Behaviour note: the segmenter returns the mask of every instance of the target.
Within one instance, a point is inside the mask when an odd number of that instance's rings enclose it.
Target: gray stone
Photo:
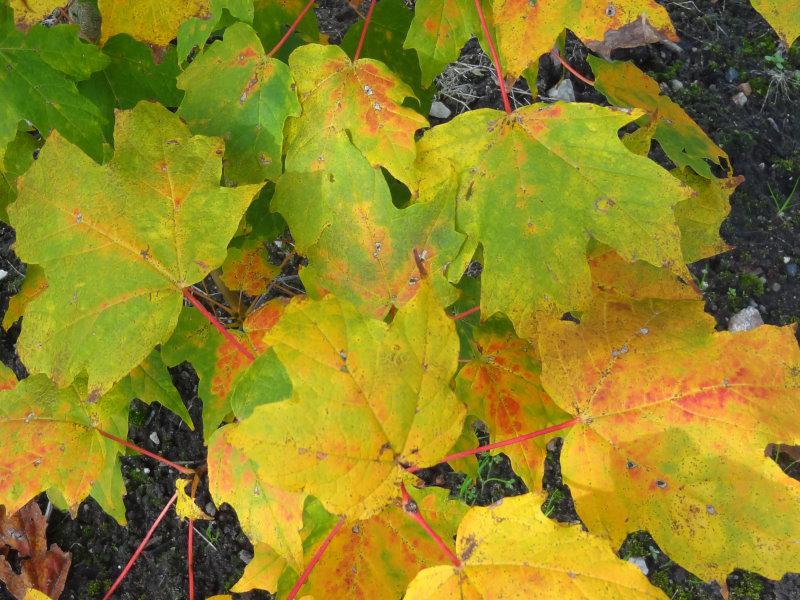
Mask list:
[[[449,118],[452,112],[445,104],[439,101],[434,101],[431,106],[429,113],[429,116],[436,118],[443,119]]]
[[[798,276],[800,269],[796,263],[791,262],[785,265],[785,269],[788,276],[793,278]]]
[[[628,562],[633,564],[639,568],[646,577],[649,573],[649,569],[644,558],[638,557],[629,557],[627,560]]]
[[[208,502],[205,506],[205,513],[213,518],[216,514],[217,510],[215,506],[212,502]]]
[[[254,558],[253,554],[245,550],[241,550],[238,554],[239,557],[242,562],[246,565],[250,563],[253,559]]]
[[[681,91],[684,87],[684,85],[681,81],[677,79],[672,79],[669,83],[671,89],[675,92]]]
[[[749,331],[758,327],[759,326],[765,324],[758,309],[753,307],[747,307],[737,313],[730,318],[728,326],[728,331],[733,332]]]
[[[732,97],[732,102],[737,106],[741,108],[748,102],[747,96],[743,92],[739,92]]]
[[[574,102],[576,99],[573,85],[571,80],[567,79],[563,79],[558,85],[551,88],[547,92],[549,97],[554,100],[559,100],[567,102]]]
[[[155,445],[159,445],[160,443],[160,439],[158,435],[154,430],[150,435],[149,438]]]

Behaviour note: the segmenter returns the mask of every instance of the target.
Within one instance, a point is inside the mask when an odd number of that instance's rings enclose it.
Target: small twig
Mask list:
[[[376,4],[376,0],[371,0],[370,6],[369,6],[367,14],[365,18],[363,27],[356,50],[354,56],[353,60],[356,61],[358,60],[361,54],[366,37],[367,31],[370,24],[373,12]]]
[[[475,5],[481,25],[485,39],[490,50],[491,57],[494,63],[502,99],[505,111],[509,114],[513,112],[510,103],[503,76],[502,66],[492,38],[490,34],[485,16],[481,4],[481,0],[474,0]]]
[[[595,86],[595,81],[591,80],[580,73],[575,69],[565,60],[561,56],[557,49],[553,49],[552,54],[554,58],[559,61],[564,68],[581,81],[586,84],[591,86]]]
[[[99,429],[95,429],[100,435],[138,452],[144,455],[154,459],[182,473],[189,475],[193,475],[195,472],[193,469],[181,466],[180,465],[161,456],[114,435]]]

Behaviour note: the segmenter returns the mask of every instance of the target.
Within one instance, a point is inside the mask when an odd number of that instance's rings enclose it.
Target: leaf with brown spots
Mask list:
[[[778,517],[789,513],[800,503],[800,487],[764,454],[769,442],[796,444],[800,439],[800,354],[793,327],[764,326],[742,333],[714,332],[714,319],[703,312],[703,300],[635,300],[609,292],[598,292],[579,323],[553,320],[542,325],[538,344],[543,358],[542,383],[557,405],[580,420],[564,436],[561,464],[564,482],[571,488],[578,514],[592,533],[605,537],[617,548],[630,532],[646,528],[670,558],[705,580],[723,581],[734,568],[751,570],[776,579],[799,568],[798,557],[788,540],[800,539],[800,521]]]
[[[646,111],[646,115],[637,120],[637,124],[648,133],[647,137],[658,141],[665,153],[679,169],[690,167],[698,174],[708,179],[714,178],[709,163],[730,169],[728,154],[716,145],[685,111],[668,97],[662,94],[658,83],[630,62],[607,61],[589,55],[588,61],[596,77],[595,86],[611,103],[624,108],[638,108]]]
[[[32,168],[21,180],[19,196],[8,212],[18,237],[15,249],[22,260],[42,266],[49,287],[28,305],[18,345],[20,356],[30,371],[46,373],[63,387],[85,369],[90,389],[103,391],[124,376],[172,333],[182,306],[182,288],[202,279],[224,260],[227,244],[260,185],[225,188],[219,186],[224,145],[220,139],[192,136],[178,117],[161,106],[142,102],[131,111],[118,112],[115,129],[116,151],[110,162],[100,166],[59,135],[52,134]]]
[[[752,5],[764,18],[779,35],[782,41],[787,47],[791,47],[800,35],[800,0],[751,0]]]
[[[198,56],[178,78],[178,86],[187,92],[177,112],[195,133],[222,136],[226,142],[226,180],[238,183],[253,183],[277,178],[282,169],[283,124],[289,116],[299,116],[300,108],[289,69],[283,62],[267,57],[255,31],[247,24],[237,23],[226,29],[223,40],[214,42],[202,55]]]
[[[108,462],[119,472],[117,457],[120,446],[99,434],[96,428],[118,435],[126,435],[129,398],[123,385],[116,387],[102,397],[87,392],[85,378],[68,387],[59,390],[43,375],[33,375],[19,382],[14,389],[0,392],[0,502],[9,514],[17,511],[39,493],[53,488],[59,492],[73,513],[81,501],[109,480]]]
[[[411,478],[403,465],[432,465],[447,453],[461,433],[465,409],[448,387],[457,365],[458,341],[454,325],[433,297],[433,292],[426,286],[398,313],[391,325],[364,317],[349,304],[330,295],[319,301],[293,300],[278,325],[265,337],[288,372],[293,387],[291,399],[259,405],[227,435],[229,442],[257,464],[264,480],[290,491],[305,492],[318,498],[328,511],[355,520],[367,519],[398,498],[398,484]],[[257,376],[252,376],[253,385],[262,387]],[[249,370],[258,374],[258,360]]]
[[[517,337],[509,322],[494,318],[480,325],[473,333],[473,341],[479,354],[462,368],[456,379],[456,394],[467,406],[468,411],[486,423],[490,431],[492,442],[502,441],[566,421],[570,416],[555,405],[541,386],[541,364],[535,344]],[[530,490],[541,490],[543,467],[548,437],[542,436],[526,442],[506,447],[502,450],[511,460],[515,473],[521,477]]]
[[[100,44],[104,44],[110,38],[121,33],[125,33],[138,40],[157,46],[166,46],[176,35],[181,24],[191,18],[208,18],[210,14],[209,0],[186,0],[179,2],[164,2],[160,0],[138,0],[134,3],[124,0],[98,0],[98,6],[102,18]]]
[[[549,52],[565,29],[569,29],[592,50],[606,57],[615,49],[636,47],[665,40],[677,41],[677,35],[666,9],[654,0],[552,0],[533,2],[526,0],[493,0],[493,20],[503,65],[509,75],[518,76],[528,67],[536,64],[541,56]]]
[[[441,550],[416,522],[407,516],[400,505],[392,504],[367,520],[348,525],[336,535],[325,553],[324,559],[315,567],[303,591],[317,598],[357,598],[361,599],[400,598],[410,582],[420,570],[434,566],[445,558]],[[439,488],[416,489],[412,485],[408,491],[422,514],[436,533],[446,541],[454,539],[458,525],[469,508],[457,500],[449,499],[449,491]],[[319,544],[311,547],[307,553],[309,559],[317,549]]]
[[[448,163],[458,175],[456,223],[468,237],[466,249],[482,243],[484,263],[481,294],[482,319],[501,311],[512,321],[520,338],[533,337],[539,312],[546,310],[562,313],[580,309],[589,302],[591,283],[586,251],[591,238],[609,245],[628,260],[638,259],[665,267],[689,281],[690,276],[684,264],[673,206],[693,194],[690,189],[649,159],[632,154],[619,139],[617,131],[641,115],[587,104],[561,103],[553,105],[536,104],[508,114],[486,109],[471,111],[426,132],[419,144],[419,166],[422,192],[450,177]],[[457,280],[461,271],[449,274]]]
[[[581,530],[580,526],[566,526],[546,518],[540,510],[544,497],[530,493],[521,496],[505,498],[493,506],[472,508],[465,516],[458,527],[456,550],[461,566],[438,566],[421,571],[411,583],[405,596],[405,600],[473,600],[559,597],[565,600],[607,599],[632,600],[665,598],[664,593],[652,586],[637,567],[617,557],[605,541]]]
[[[37,597],[47,600],[59,598],[63,590],[71,563],[71,555],[62,551],[57,544],[52,544],[48,550],[46,535],[47,523],[36,501],[32,500],[16,512],[9,515],[0,505],[0,579],[10,594],[20,600],[32,598],[31,591],[41,595]],[[16,573],[6,559],[4,549],[16,551],[21,564],[20,572]]]

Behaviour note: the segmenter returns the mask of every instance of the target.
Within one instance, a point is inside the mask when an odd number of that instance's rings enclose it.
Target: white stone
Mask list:
[[[548,90],[548,96],[554,100],[559,100],[567,102],[575,102],[576,98],[572,81],[568,79],[563,79],[558,85],[553,87]]]
[[[640,557],[628,557],[627,561],[635,565],[642,571],[645,576],[647,576],[649,572],[645,559]]]
[[[728,331],[733,332],[749,331],[758,327],[759,326],[765,324],[758,309],[753,307],[747,307],[737,313],[730,318],[728,327]]]
[[[0,280],[2,280],[6,278],[8,274],[8,273],[6,270],[0,269]]]
[[[150,434],[149,438],[155,445],[159,445],[160,443],[160,439],[157,433],[155,431]]]
[[[739,92],[732,97],[732,102],[739,107],[743,107],[748,102],[748,98],[743,92]]]
[[[439,101],[434,101],[431,105],[429,116],[436,118],[443,119],[449,118],[452,112],[445,104]]]

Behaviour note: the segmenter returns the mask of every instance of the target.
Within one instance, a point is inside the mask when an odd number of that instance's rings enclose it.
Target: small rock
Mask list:
[[[752,89],[751,85],[747,82],[743,82],[737,86],[737,89],[742,93],[749,97],[752,93]]]
[[[784,264],[787,264],[791,262],[791,257],[789,256],[783,256],[783,260]]]
[[[728,327],[728,331],[735,332],[748,331],[756,328],[759,326],[764,324],[762,317],[758,309],[753,307],[747,307],[737,313],[730,318]]]
[[[205,506],[205,513],[210,516],[213,517],[215,516],[217,511],[215,506],[212,501],[211,503],[210,500]]]
[[[800,267],[798,267],[798,264],[791,262],[785,265],[785,269],[788,276],[793,278],[798,276],[798,272],[800,271]]]
[[[445,119],[449,118],[452,112],[445,104],[439,101],[434,101],[431,106],[429,113],[429,116],[440,119]]]
[[[649,573],[649,569],[644,558],[638,557],[630,557],[626,560],[639,568],[646,577]]]
[[[159,445],[160,443],[160,439],[157,433],[155,431],[150,434],[149,438],[155,445]]]
[[[145,467],[145,468],[142,469],[142,473],[145,475],[149,475],[151,471],[150,470],[150,469]]]
[[[779,292],[781,289],[781,285],[777,282],[776,282],[772,284],[771,289],[774,292]]]
[[[732,102],[737,106],[741,108],[747,103],[748,99],[746,95],[742,92],[738,92],[737,94],[732,97]]]
[[[680,80],[674,79],[669,82],[669,84],[671,89],[675,92],[681,91],[684,87],[684,85]]]
[[[254,558],[253,554],[243,549],[238,554],[238,556],[242,562],[246,565],[250,563],[253,559]]]
[[[0,269],[0,280],[2,280],[6,278],[8,274],[8,273],[6,270]]]
[[[739,71],[732,67],[731,67],[726,70],[725,75],[725,80],[729,83],[733,83],[737,81],[739,76]]]
[[[548,96],[554,100],[559,100],[567,102],[574,102],[576,99],[573,85],[571,80],[567,79],[563,79],[558,85],[553,87],[548,90]]]

